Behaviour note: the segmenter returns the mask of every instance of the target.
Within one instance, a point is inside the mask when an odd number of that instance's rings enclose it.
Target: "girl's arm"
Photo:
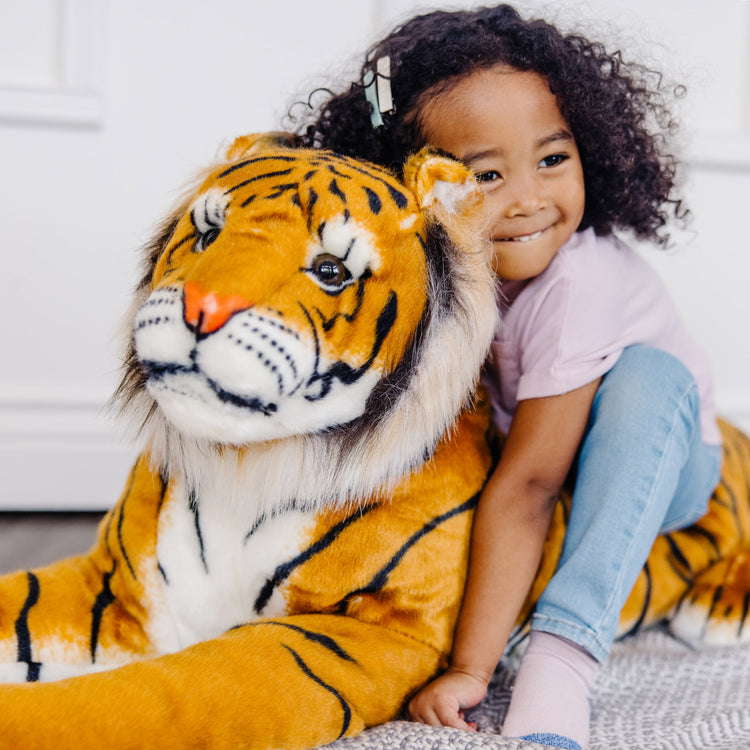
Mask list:
[[[473,706],[483,698],[488,683],[502,655],[515,622],[538,569],[544,543],[558,494],[572,463],[585,430],[593,398],[600,383],[600,379],[560,396],[531,399],[519,402],[499,463],[484,490],[475,515],[468,579],[454,641],[451,665],[447,672],[424,688],[410,703],[409,710],[413,719],[435,726],[469,727],[463,719],[463,708]]]

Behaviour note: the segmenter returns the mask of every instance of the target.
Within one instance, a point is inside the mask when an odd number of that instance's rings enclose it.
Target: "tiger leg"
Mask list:
[[[750,551],[743,551],[717,563],[700,575],[678,605],[670,621],[670,630],[677,636],[693,644],[726,645],[750,642],[750,621],[747,614],[750,609]]]
[[[693,525],[657,538],[640,584],[644,605],[640,618],[644,624],[664,618],[670,620],[670,629],[675,635],[697,646],[704,644],[728,645],[750,641],[750,628],[746,625],[750,604],[750,438],[733,426],[720,420],[723,442],[723,456],[721,479],[710,500],[707,513]]]
[[[100,524],[97,542],[89,553],[61,561],[33,571],[22,571],[0,577],[0,682],[29,682],[53,680],[113,667],[152,653],[143,625],[147,573],[141,563],[155,544],[156,519],[161,487],[143,462],[138,462],[134,468],[122,499]]]
[[[132,664],[119,669],[55,683],[19,686],[0,686],[0,734],[10,746],[32,746],[38,750],[82,750],[101,747],[103,737],[111,750],[144,747],[202,747],[214,750],[245,748],[311,748],[360,732],[363,728],[387,721],[396,716],[406,698],[428,680],[438,666],[439,655],[435,650],[407,636],[348,617],[329,615],[305,615],[261,621],[234,629],[218,639],[203,642],[178,653]]]
[[[94,663],[91,654],[94,631],[93,621],[102,600],[97,591],[97,579],[101,578],[94,565],[86,557],[79,557],[39,570],[15,573],[0,579],[0,682],[30,682],[42,679],[55,679],[88,670]]]

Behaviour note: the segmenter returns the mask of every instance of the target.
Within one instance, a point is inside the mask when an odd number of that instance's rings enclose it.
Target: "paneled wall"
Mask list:
[[[137,250],[178,195],[181,185],[236,133],[277,128],[290,103],[343,74],[372,39],[423,4],[402,0],[318,0],[315,4],[294,0],[263,4],[239,0],[27,0],[0,0],[0,221],[3,228],[0,295],[0,508],[105,508],[114,503],[127,474],[133,450],[122,441],[103,407],[116,383],[121,332],[117,329],[136,276]],[[591,0],[587,5],[571,0],[545,5],[524,0],[519,8],[589,30],[623,48],[627,56],[646,56],[688,84],[683,116],[686,137],[687,195],[695,218],[691,234],[680,238],[681,250],[664,258],[650,251],[698,338],[712,354],[721,411],[750,429],[750,342],[744,326],[750,319],[750,241],[743,225],[750,203],[750,3],[745,0],[631,0],[626,11],[616,0]]]

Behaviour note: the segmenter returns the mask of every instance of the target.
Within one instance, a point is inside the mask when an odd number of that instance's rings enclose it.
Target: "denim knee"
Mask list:
[[[696,381],[690,370],[678,359],[665,351],[643,345],[633,345],[625,349],[614,366],[604,377],[592,405],[590,424],[597,419],[606,418],[623,428],[633,419],[637,421],[646,418],[653,420],[661,416],[672,419],[676,411],[682,412],[695,429],[699,429],[700,413],[700,401]]]
[[[647,400],[656,389],[668,388],[671,392],[682,395],[690,391],[696,384],[694,376],[682,361],[665,351],[643,345],[633,345],[625,349],[616,363],[604,379],[619,388],[626,387],[631,397],[642,394]]]

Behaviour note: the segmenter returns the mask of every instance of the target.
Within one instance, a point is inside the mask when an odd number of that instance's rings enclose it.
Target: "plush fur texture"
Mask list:
[[[118,401],[144,445],[120,499],[104,520],[90,554],[0,578],[0,682],[28,684],[0,686],[0,737],[9,748],[312,748],[396,717],[405,700],[446,663],[463,590],[473,510],[493,464],[488,409],[475,385],[496,323],[495,289],[476,186],[464,166],[426,150],[409,159],[402,181],[372,165],[324,152],[294,148],[269,135],[238,138],[224,161],[207,171],[146,249],[144,273],[129,320],[130,342]],[[746,640],[750,579],[750,441],[726,424],[724,476],[705,518],[694,527],[659,538],[622,616],[623,633],[669,616],[678,634],[697,643]],[[552,572],[561,547],[568,498],[562,498],[539,573],[513,640],[521,639],[533,603]]]

